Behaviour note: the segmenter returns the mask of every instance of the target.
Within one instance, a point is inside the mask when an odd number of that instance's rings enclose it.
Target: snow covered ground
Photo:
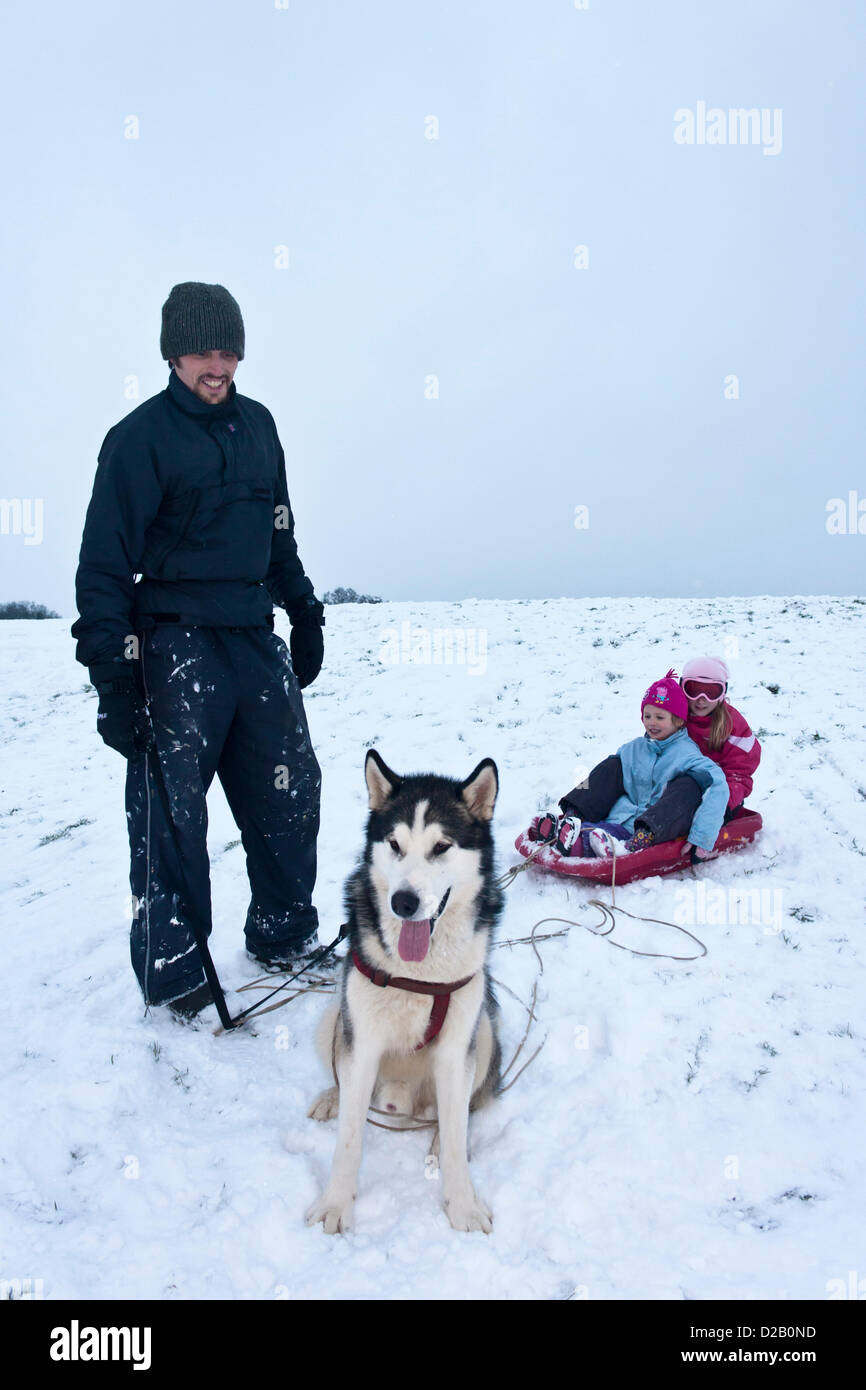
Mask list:
[[[360,849],[366,805],[361,763],[371,745],[396,769],[465,776],[483,755],[496,758],[502,784],[495,822],[501,870],[517,860],[512,840],[536,810],[552,803],[594,762],[640,731],[639,698],[649,682],[695,654],[724,654],[732,670],[731,698],[759,735],[765,752],[750,802],[766,820],[758,843],[696,871],[618,889],[616,901],[633,913],[683,922],[709,946],[707,958],[688,964],[637,958],[580,928],[544,944],[538,1018],[523,1057],[545,1038],[542,1052],[504,1097],[472,1120],[473,1180],[494,1211],[494,1234],[455,1234],[440,1208],[438,1183],[424,1175],[429,1135],[367,1129],[354,1233],[332,1239],[302,1220],[330,1165],[335,1128],[306,1119],[306,1106],[325,1082],[311,1039],[324,999],[309,994],[235,1035],[214,1037],[215,1009],[185,1027],[160,1009],[146,1017],[129,962],[123,763],[95,735],[96,702],[63,621],[3,623],[2,762],[3,1082],[0,1281],[27,1281],[46,1298],[399,1298],[588,1299],[823,1298],[866,1277],[866,1032],[864,678],[866,600],[810,599],[618,600],[388,604],[328,609],[326,668],[306,696],[311,730],[324,775],[318,902],[322,940],[331,940],[341,923],[341,886]],[[247,881],[237,832],[218,787],[210,794],[215,962],[227,989],[258,973],[242,952]],[[597,922],[590,889],[524,872],[509,890],[500,937],[522,937],[545,915]],[[527,945],[495,952],[508,1059],[524,1031],[527,1000],[537,968]],[[685,937],[624,919],[616,939],[640,949],[682,951]],[[232,1009],[251,1000],[230,991]]]

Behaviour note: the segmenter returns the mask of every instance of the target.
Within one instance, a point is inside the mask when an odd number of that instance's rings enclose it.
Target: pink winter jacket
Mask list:
[[[712,716],[701,718],[690,717],[687,722],[687,734],[698,746],[704,755],[719,764],[726,777],[729,788],[729,808],[733,809],[742,804],[752,791],[752,776],[759,763],[761,755],[760,745],[743,716],[728,702],[727,708],[733,722],[732,732],[720,748],[711,750],[708,743],[709,730]]]

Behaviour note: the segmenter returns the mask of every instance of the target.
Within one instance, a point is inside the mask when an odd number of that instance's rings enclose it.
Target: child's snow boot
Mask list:
[[[590,850],[597,857],[607,859],[629,852],[625,842],[598,829],[593,829],[588,832],[588,841]]]
[[[527,831],[527,838],[531,841],[546,843],[552,843],[556,837],[559,818],[555,812],[547,812],[539,816],[535,817]]]
[[[579,817],[572,815],[562,815],[557,828],[553,846],[562,855],[567,857],[581,853],[580,833],[582,824]]]

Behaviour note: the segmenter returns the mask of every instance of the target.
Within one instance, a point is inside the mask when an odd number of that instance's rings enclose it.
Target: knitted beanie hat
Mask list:
[[[678,682],[674,670],[670,669],[664,678],[652,684],[644,694],[641,704],[641,715],[644,708],[648,705],[664,709],[684,720],[688,720],[688,701]]]
[[[244,327],[240,309],[232,295],[222,285],[197,282],[184,282],[173,287],[162,309],[162,325],[160,341],[161,354],[164,360],[192,353],[216,350],[233,351],[241,361],[244,356]]]

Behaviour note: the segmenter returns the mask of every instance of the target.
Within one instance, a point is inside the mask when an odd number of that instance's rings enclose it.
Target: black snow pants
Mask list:
[[[669,841],[687,833],[702,798],[702,791],[695,779],[687,773],[681,773],[667,783],[658,801],[644,810],[635,820],[635,829],[642,826],[652,831],[655,842]],[[586,787],[576,787],[559,800],[559,804],[564,813],[578,815],[584,822],[604,822],[618,798],[624,794],[622,764],[618,755],[611,755],[595,767],[589,774]]]
[[[156,750],[128,761],[126,804],[131,854],[131,886],[135,911],[131,931],[131,960],[146,1002],[167,1003],[190,992],[205,980],[203,967],[190,922],[185,919],[184,898],[192,897],[207,935],[211,926],[206,794],[216,773],[242,837],[252,896],[245,924],[246,947],[261,959],[276,959],[317,931],[318,919],[311,900],[316,874],[316,839],[319,826],[320,770],[311,745],[302,699],[285,642],[268,627],[221,628],[163,625],[140,635],[141,674],[153,716]],[[157,754],[171,809],[169,825],[150,761]],[[178,851],[185,871],[186,890],[178,868]]]

